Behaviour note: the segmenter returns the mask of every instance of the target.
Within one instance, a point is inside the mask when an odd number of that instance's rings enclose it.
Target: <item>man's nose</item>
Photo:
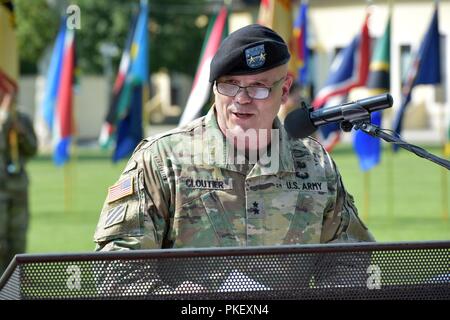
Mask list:
[[[236,101],[237,101],[242,104],[251,102],[252,98],[249,96],[246,88],[240,88],[238,92],[235,97]]]

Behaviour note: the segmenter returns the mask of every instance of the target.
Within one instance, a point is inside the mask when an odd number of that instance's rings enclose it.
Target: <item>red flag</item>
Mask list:
[[[198,67],[196,73],[190,95],[180,120],[180,125],[187,123],[196,118],[199,114],[203,106],[208,100],[210,92],[210,85],[209,81],[210,65],[211,61],[218,49],[223,38],[224,32],[226,28],[227,16],[228,15],[227,8],[223,6],[217,16],[212,26],[209,27],[205,40],[204,50]]]
[[[62,62],[61,76],[58,91],[57,103],[56,105],[54,126],[54,143],[55,147],[54,154],[54,160],[57,165],[63,165],[69,158],[69,148],[73,131],[73,88],[74,80],[75,58],[75,35],[73,30],[66,30],[66,34],[63,53]]]

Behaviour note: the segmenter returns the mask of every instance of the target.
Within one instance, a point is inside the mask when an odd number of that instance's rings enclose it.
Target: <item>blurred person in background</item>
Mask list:
[[[27,161],[37,153],[37,141],[31,120],[27,115],[19,111],[13,110],[15,101],[15,95],[7,93],[0,92],[0,275],[5,270],[15,254],[24,253],[26,249],[26,240],[29,218],[28,186],[29,182],[25,167]],[[17,139],[17,144],[14,148],[11,144],[11,136],[13,130]],[[17,150],[17,159],[13,156],[14,150]]]

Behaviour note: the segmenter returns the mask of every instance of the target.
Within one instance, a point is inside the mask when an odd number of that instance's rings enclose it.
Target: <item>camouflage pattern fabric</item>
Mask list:
[[[12,123],[11,119],[8,113],[0,110],[0,274],[2,273],[14,256],[16,254],[25,252],[26,246],[26,234],[28,226],[29,215],[28,202],[28,178],[25,169],[26,161],[36,153],[37,149],[37,142],[34,130],[31,121],[24,113],[17,113],[17,120],[22,129],[18,136],[19,150],[20,160],[19,158],[20,167],[15,174],[8,171],[8,166],[11,162],[10,157],[10,148],[8,140],[8,136]]]
[[[155,137],[144,139],[134,152],[117,183],[110,188],[94,236],[97,251],[141,249],[277,245],[342,242],[374,241],[373,237],[359,218],[352,196],[346,192],[340,175],[333,160],[320,144],[312,138],[294,139],[287,134],[277,118],[274,122],[274,128],[279,130],[278,144],[280,152],[271,152],[277,157],[278,167],[263,162],[261,158],[254,164],[232,162],[231,149],[219,147],[226,145],[225,137],[220,133],[213,107],[207,115],[181,127]]]

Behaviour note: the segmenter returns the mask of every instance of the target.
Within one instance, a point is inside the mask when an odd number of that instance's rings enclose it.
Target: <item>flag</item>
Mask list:
[[[444,154],[446,158],[450,158],[450,124],[448,125],[447,136],[447,142],[444,147]]]
[[[75,34],[73,29],[67,29],[66,23],[66,19],[62,19],[60,29],[57,36],[53,50],[47,75],[43,101],[41,107],[45,121],[48,127],[52,131],[53,159],[56,165],[62,165],[69,160],[69,150],[74,130],[73,115],[73,87],[75,83],[75,69],[76,65],[75,46]]]
[[[365,86],[369,70],[370,48],[370,41],[368,29],[368,19],[369,15],[367,13],[361,32],[355,36],[351,43],[336,55],[331,66],[329,75],[324,87],[318,93],[312,103],[314,109],[324,108],[343,102],[350,90],[356,87]],[[319,131],[322,136],[322,142],[325,148],[330,152],[340,139],[340,131],[339,124],[333,122],[333,124],[322,126]],[[333,101],[329,100],[334,97]]]
[[[308,66],[308,58],[307,35],[307,15],[308,5],[306,2],[302,2],[299,9],[299,13],[294,23],[293,34],[293,43],[294,49],[291,51],[295,54],[293,58],[294,58],[295,64],[298,70],[297,81],[299,84],[303,86],[309,83]]]
[[[69,150],[74,130],[73,125],[73,88],[75,81],[75,34],[73,30],[66,30],[61,67],[61,72],[56,107],[54,115],[53,138],[54,152],[53,157],[54,161],[57,165],[61,165],[69,160]]]
[[[105,120],[102,126],[99,138],[99,143],[102,148],[106,148],[110,146],[113,141],[116,128],[118,112],[119,110],[123,111],[126,107],[127,102],[119,99],[123,92],[126,76],[128,73],[131,61],[130,56],[130,52],[133,41],[133,38],[137,21],[139,16],[138,14],[134,16],[126,41],[120,62],[118,72],[113,87],[111,99]],[[118,105],[120,100],[122,105]]]
[[[209,97],[211,84],[209,82],[210,65],[211,61],[218,49],[222,40],[226,35],[226,28],[228,11],[226,6],[222,6],[217,16],[210,22],[204,42],[201,56],[192,87],[188,100],[181,117],[179,125],[183,125],[195,119],[199,114],[203,106],[207,101]]]
[[[291,56],[293,57],[297,56],[295,40],[293,36],[292,2],[291,0],[261,0],[258,17],[258,23],[270,28],[278,33],[288,45]],[[295,79],[297,76],[297,71],[298,67],[296,63],[297,59],[290,59],[288,67],[289,72]]]
[[[140,5],[140,9],[130,49],[130,62],[118,103],[117,116],[117,129],[116,146],[113,155],[113,161],[115,162],[130,155],[143,137],[142,120],[143,92],[148,84],[149,71],[148,62],[148,52],[149,48],[148,37],[148,5],[146,0],[142,0]]]
[[[43,113],[43,117],[48,127],[52,130],[53,126],[54,114],[57,100],[60,82],[62,64],[64,51],[64,47],[66,31],[66,19],[61,19],[60,29],[59,30],[53,49],[49,66],[47,73],[44,93],[44,97],[42,102],[41,109]]]
[[[15,23],[14,6],[12,1],[2,1],[0,4],[0,75],[0,93],[13,94],[17,92],[17,84],[19,72],[19,65],[15,27]]]
[[[439,84],[441,81],[440,54],[440,40],[438,26],[438,7],[436,5],[431,22],[421,45],[414,58],[413,58],[411,66],[409,67],[406,79],[402,87],[402,103],[395,117],[393,125],[393,130],[400,135],[402,128],[402,123],[405,111],[411,99],[412,90],[416,84]],[[398,150],[398,146],[394,145],[394,150]]]
[[[366,86],[368,89],[370,95],[375,95],[390,92],[390,48],[391,18],[389,16],[385,30],[383,35],[377,42],[369,68],[369,73]],[[367,171],[378,164],[380,162],[381,152],[381,143],[380,138],[371,136],[359,130],[356,130],[354,138],[354,148],[359,158],[360,167],[362,171]],[[381,110],[371,114],[371,123],[377,126],[381,126],[382,116]]]

